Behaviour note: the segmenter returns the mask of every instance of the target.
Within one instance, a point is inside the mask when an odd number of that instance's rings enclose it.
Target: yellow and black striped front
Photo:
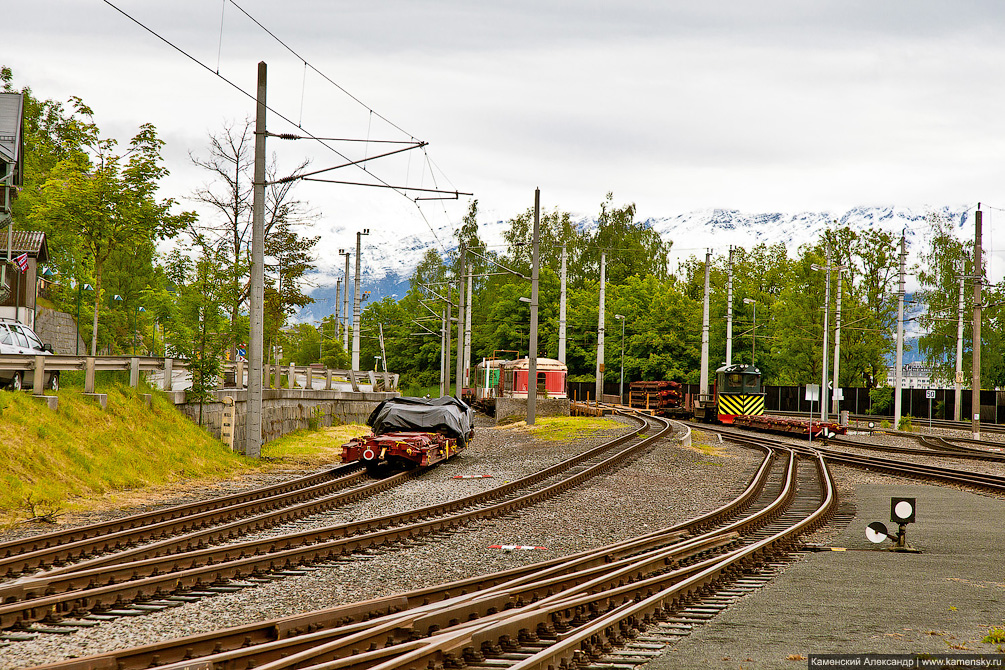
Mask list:
[[[720,394],[718,412],[720,420],[732,423],[732,417],[739,415],[764,415],[764,401],[765,395],[761,393],[759,394]]]

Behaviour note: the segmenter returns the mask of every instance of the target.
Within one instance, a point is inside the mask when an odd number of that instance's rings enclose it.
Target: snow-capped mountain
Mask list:
[[[909,266],[915,261],[929,227],[927,218],[934,214],[951,220],[961,238],[971,236],[972,220],[965,207],[915,209],[892,207],[857,207],[845,212],[751,213],[723,209],[700,210],[663,218],[649,218],[645,222],[672,243],[671,268],[692,255],[701,257],[708,246],[717,254],[726,254],[730,245],[749,247],[762,243],[768,244],[783,243],[792,255],[801,245],[817,241],[821,233],[829,227],[847,225],[857,230],[876,228],[898,235],[905,230],[909,252]],[[371,300],[391,295],[403,296],[408,289],[409,278],[427,250],[435,249],[442,255],[457,248],[452,226],[444,225],[437,228],[427,228],[405,234],[389,229],[375,230],[363,238],[361,261],[362,289],[371,291]],[[344,273],[344,260],[333,250],[322,249],[318,273],[311,278],[317,287],[311,294],[317,302],[303,310],[296,320],[312,321],[334,312],[336,279]],[[508,227],[508,221],[480,222],[479,235],[490,246],[503,244],[502,234]],[[582,217],[577,224],[589,229],[597,225],[595,218]],[[350,277],[354,272],[354,257],[350,269]]]

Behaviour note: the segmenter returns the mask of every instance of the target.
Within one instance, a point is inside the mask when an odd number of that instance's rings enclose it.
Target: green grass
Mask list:
[[[530,431],[536,439],[547,441],[569,441],[588,437],[600,431],[623,428],[623,424],[608,418],[592,417],[537,417],[534,425],[529,426],[524,422],[518,422],[499,427],[500,429],[509,428],[515,428]]]
[[[311,468],[340,462],[341,445],[353,437],[370,431],[365,426],[351,425],[300,431],[263,445],[261,460],[251,460],[229,450],[226,446],[181,414],[163,394],[152,392],[152,407],[146,407],[139,392],[123,384],[104,384],[108,402],[106,411],[73,390],[60,390],[58,411],[52,412],[25,392],[0,392],[0,500],[0,524],[11,524],[28,517],[142,503],[148,498],[167,499],[181,490],[266,469]]]
[[[24,392],[0,392],[0,516],[8,522],[30,515],[30,502],[41,508],[61,510],[87,508],[89,501],[113,492],[172,483],[191,477],[222,477],[259,467],[230,450],[184,417],[165,397],[154,394],[151,408],[146,408],[139,393],[128,387],[106,386],[108,403],[106,411],[72,391],[59,391],[59,410],[53,412]]]
[[[355,424],[323,427],[316,430],[299,430],[267,443],[262,448],[262,456],[269,459],[280,460],[287,464],[314,467],[330,463],[334,465],[340,462],[341,446],[354,437],[368,434],[371,430],[366,426]]]

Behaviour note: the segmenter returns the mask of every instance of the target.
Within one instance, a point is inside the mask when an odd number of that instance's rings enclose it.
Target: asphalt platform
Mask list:
[[[857,484],[854,492],[855,518],[825,541],[825,546],[844,547],[845,551],[800,552],[769,584],[745,596],[677,642],[647,666],[647,670],[714,669],[807,669],[810,654],[900,654],[904,653],[971,654],[1005,653],[1005,646],[980,642],[991,627],[1005,627],[1005,500],[946,487],[918,484]],[[864,530],[870,522],[881,521],[895,534],[897,525],[890,522],[890,500],[892,496],[917,497],[917,522],[908,526],[908,543],[923,553],[894,553],[885,549],[892,544],[873,545],[866,539]]]

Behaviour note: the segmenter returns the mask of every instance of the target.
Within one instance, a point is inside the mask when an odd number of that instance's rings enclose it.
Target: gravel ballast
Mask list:
[[[109,622],[65,636],[42,635],[34,640],[14,643],[0,650],[0,670],[25,667],[321,609],[518,566],[597,547],[686,520],[733,498],[746,484],[760,462],[761,452],[725,444],[700,451],[664,441],[614,471],[553,499],[502,518],[474,523],[448,535],[442,534],[408,546],[396,546],[338,566],[207,599],[159,613]],[[459,456],[390,491],[289,527],[290,531],[394,513],[468,495],[520,478],[635,428],[636,422],[620,419],[625,426],[575,443],[535,441],[526,431],[479,426],[473,444]],[[536,546],[542,549],[509,551],[487,548],[495,544]],[[486,479],[452,479],[456,475],[492,475]]]

